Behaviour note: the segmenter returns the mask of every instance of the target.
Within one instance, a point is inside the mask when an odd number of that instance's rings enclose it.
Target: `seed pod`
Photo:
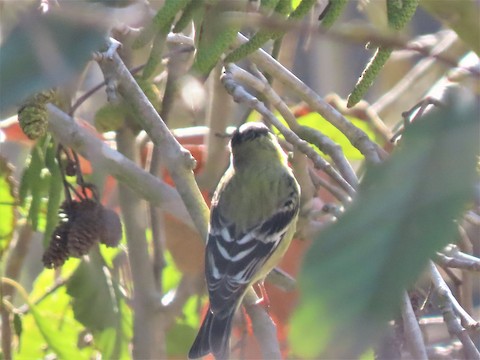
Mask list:
[[[48,90],[46,91],[42,91],[27,99],[18,110],[18,121],[24,133],[32,140],[40,138],[42,136],[46,133],[48,124],[47,119],[46,104],[55,100],[55,90]]]
[[[108,247],[117,247],[122,237],[122,228],[120,219],[117,213],[111,209],[103,208],[103,225],[100,232],[100,242],[104,244]]]
[[[75,257],[80,257],[88,253],[90,249],[99,238],[100,229],[102,228],[102,216],[103,206],[93,200],[87,199],[78,203],[75,215],[70,221],[70,227],[67,238],[68,239],[67,244],[69,255]]]
[[[62,266],[69,257],[67,246],[67,240],[68,228],[69,226],[67,222],[63,222],[54,230],[49,246],[42,257],[42,261],[44,265],[47,269],[56,268]]]

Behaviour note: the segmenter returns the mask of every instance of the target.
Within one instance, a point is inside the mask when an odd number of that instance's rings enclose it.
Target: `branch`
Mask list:
[[[229,65],[226,72],[222,77],[222,81],[226,89],[232,96],[236,102],[243,103],[260,113],[265,118],[269,124],[274,126],[280,131],[287,141],[300,151],[308,156],[313,162],[316,168],[323,170],[333,178],[345,191],[351,195],[355,195],[355,191],[351,185],[325,160],[305,141],[301,139],[291,130],[281,123],[267,107],[255,97],[249,93],[241,86],[236,83],[232,75],[229,71]]]
[[[210,100],[207,111],[207,124],[209,129],[204,142],[207,147],[207,155],[202,172],[197,178],[200,187],[208,191],[213,191],[226,168],[228,164],[228,155],[226,151],[229,137],[218,135],[225,133],[232,111],[233,105],[233,101],[224,88],[220,81],[222,67],[219,63],[213,70],[209,78],[208,86],[210,87]]]
[[[397,118],[404,110],[420,100],[431,87],[438,80],[444,75],[447,68],[445,64],[440,62],[434,58],[425,58],[420,61],[391,89],[377,100],[372,106],[373,110],[387,123],[390,123]],[[440,54],[448,54],[451,56],[459,56],[465,53],[466,49],[462,41],[458,39],[457,35],[451,31],[441,32],[442,36],[430,52]]]
[[[5,268],[5,277],[14,280],[18,280],[20,276],[22,267],[29,249],[33,233],[31,225],[25,223],[20,226],[16,238],[12,243],[9,250]],[[0,304],[1,320],[1,342],[2,352],[5,359],[12,358],[12,342],[10,310],[5,307],[3,300],[7,299],[11,302],[15,292],[15,288],[10,286],[5,286],[5,284],[0,284],[1,288],[0,297],[2,301]]]
[[[473,271],[480,271],[480,258],[464,253],[459,250],[457,246],[452,244],[453,245],[449,245],[442,250],[442,252],[438,252],[435,260],[441,265],[446,267],[457,268]]]
[[[173,216],[182,221],[188,226],[193,227],[193,223],[177,191],[173,188],[140,168],[133,162],[101,141],[85,128],[79,126],[72,118],[52,104],[47,104],[47,110],[49,118],[49,129],[57,140],[64,145],[71,148],[93,163],[98,167],[103,169],[118,180],[123,183],[136,192],[137,195],[149,201]]]
[[[299,125],[295,117],[286,104],[272,88],[268,82],[258,70],[257,74],[263,78],[260,80],[248,72],[235,65],[231,64],[227,68],[232,74],[234,79],[247,85],[252,87],[258,92],[262,93],[268,100],[279,112],[287,123],[292,131],[302,139],[315,145],[322,151],[332,158],[341,174],[354,189],[358,184],[358,180],[354,171],[350,164],[346,159],[340,146],[323,134],[315,129]]]
[[[309,174],[312,180],[313,185],[315,186],[317,190],[323,187],[342,203],[345,206],[351,204],[352,198],[344,193],[343,190],[336,186],[331,184],[325,180],[321,177],[312,169],[310,169]]]
[[[407,343],[411,353],[414,359],[423,359],[427,360],[428,358],[422,333],[415,315],[407,292],[404,292],[402,298],[402,316],[405,335]]]
[[[156,291],[156,286],[148,251],[148,246],[145,232],[146,226],[146,209],[143,205],[138,197],[128,188],[122,185],[119,188],[119,197],[122,216],[125,227],[129,258],[131,264],[130,268],[133,280],[134,294],[133,308],[134,312],[133,332],[135,336],[133,340],[133,359],[151,358],[155,353],[156,342],[153,336],[155,327],[154,316],[156,301],[159,295]],[[135,137],[131,129],[125,127],[117,131],[117,146],[120,152],[129,158],[136,159],[135,144]]]
[[[387,48],[413,51],[425,57],[429,57],[437,59],[452,67],[458,67],[458,63],[456,59],[446,55],[433,53],[427,48],[409,43],[405,37],[391,32],[380,31],[368,24],[364,23],[347,23],[332,29],[327,29],[320,27],[311,25],[298,21],[286,21],[278,17],[271,16],[267,17],[257,14],[246,14],[232,12],[227,20],[230,24],[241,23],[242,26],[257,26],[257,25],[271,29],[281,29],[285,31],[295,31],[302,33],[312,31],[340,42],[346,42],[360,44],[365,44],[369,43],[376,47],[382,46]],[[473,68],[463,68],[476,78],[480,78],[480,73],[479,69]]]
[[[112,92],[117,90],[139,115],[136,119],[140,122],[141,127],[145,130],[164,156],[165,164],[188,211],[194,223],[202,238],[207,239],[209,210],[194,179],[192,169],[195,165],[195,161],[189,152],[177,141],[140,88],[117,53],[110,57],[106,56],[99,56],[98,61],[108,83],[117,88],[107,88],[107,94],[112,95]]]
[[[434,263],[430,261],[429,263],[430,277],[434,285],[435,290],[439,296],[440,306],[447,328],[450,334],[454,335],[459,339],[463,346],[466,358],[471,359],[480,359],[480,353],[457,317],[455,313],[456,313],[461,317],[467,328],[476,330],[480,329],[479,323],[474,320],[469,314],[464,311],[455,298],[440,274]]]
[[[317,94],[287,69],[265,52],[262,50],[258,50],[249,56],[249,57],[255,64],[281,82],[287,86],[291,90],[298,94],[312,109],[316,111],[346,136],[354,147],[356,147],[365,157],[369,161],[373,163],[380,163],[382,157],[386,157],[386,153],[375,143],[370,140],[365,132],[355,126]],[[245,43],[248,40],[242,35],[238,33],[237,40],[237,44]]]
[[[282,359],[279,342],[278,341],[275,323],[273,321],[263,307],[259,304],[256,296],[252,296],[250,290],[245,297],[244,302],[245,308],[251,320],[254,334],[258,341],[264,359]]]

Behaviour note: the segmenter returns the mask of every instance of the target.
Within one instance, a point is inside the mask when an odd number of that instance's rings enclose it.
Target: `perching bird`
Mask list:
[[[300,188],[287,162],[287,158],[274,135],[261,123],[246,123],[235,131],[230,142],[231,154],[231,163],[221,180],[212,199],[210,225],[205,256],[205,271],[210,303],[209,309],[189,353],[190,360],[212,353],[217,360],[229,358],[229,342],[233,317],[249,286],[264,278],[282,258],[294,234],[299,210]]]

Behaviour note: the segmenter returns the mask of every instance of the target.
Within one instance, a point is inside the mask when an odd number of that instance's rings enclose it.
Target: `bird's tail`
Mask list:
[[[230,311],[225,314],[214,315],[209,309],[205,317],[195,340],[188,354],[189,359],[195,359],[206,355],[211,352],[214,356],[216,360],[227,360],[229,356],[229,342],[234,311]]]

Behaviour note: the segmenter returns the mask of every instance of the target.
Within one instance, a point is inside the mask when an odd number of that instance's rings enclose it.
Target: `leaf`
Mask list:
[[[104,21],[98,21],[98,17],[91,11],[85,14],[84,8],[70,4],[63,4],[61,10],[50,11],[46,14],[41,14],[36,9],[28,12],[22,17],[3,42],[0,51],[0,95],[0,113],[5,114],[9,108],[16,105],[29,96],[41,90],[67,84],[73,77],[78,75],[92,55],[92,51],[99,50],[104,41],[105,31],[103,27],[107,25]]]
[[[15,359],[24,360],[35,358],[44,358],[46,354],[53,352],[61,359],[89,359],[92,351],[91,349],[80,350],[77,346],[77,340],[78,334],[82,329],[81,325],[73,319],[73,314],[69,305],[70,298],[66,293],[64,286],[60,287],[46,297],[36,305],[34,299],[42,296],[52,284],[53,277],[51,270],[44,270],[37,278],[34,284],[34,287],[27,299],[26,294],[23,295],[29,307],[29,312],[22,317],[22,343],[18,353],[16,354]],[[68,265],[75,264],[72,260]]]
[[[67,283],[67,292],[73,299],[72,307],[74,311],[76,319],[90,330],[95,331],[101,331],[105,329],[116,325],[116,319],[119,312],[117,295],[112,282],[111,275],[108,269],[95,261],[82,261]]]
[[[329,138],[336,143],[341,146],[345,156],[349,160],[363,160],[364,157],[357,148],[355,148],[344,134],[329,122],[316,112],[309,112],[307,114],[297,117],[297,121],[299,125],[309,127],[318,131]],[[376,135],[373,129],[367,122],[357,118],[347,116],[347,119],[354,125],[365,132],[371,140],[382,146],[382,139]],[[256,112],[252,112],[247,121],[261,121],[261,116]],[[283,118],[277,111],[275,115],[284,125],[289,126]],[[316,146],[312,145],[317,152],[324,156],[325,154],[319,150]],[[281,136],[279,131],[275,127],[274,131],[276,135]]]
[[[129,329],[130,325],[131,311],[126,307],[117,283],[112,279],[110,271],[105,265],[100,255],[93,252],[90,253],[90,261],[82,261],[67,283],[67,292],[73,299],[72,308],[74,312],[75,319],[81,323],[90,330],[99,341],[102,348],[102,353],[105,358],[120,358],[122,353],[128,350],[126,346],[131,336]]]
[[[13,235],[16,222],[16,199],[14,195],[14,184],[12,176],[12,169],[7,162],[6,159],[0,156],[0,234],[0,259],[4,252],[8,247]]]
[[[185,324],[176,323],[167,333],[166,339],[167,343],[167,355],[172,358],[178,358],[186,356],[190,347],[194,340],[197,333],[198,329]]]
[[[364,158],[358,149],[354,147],[345,135],[329,122],[316,112],[311,112],[298,118],[297,120],[300,125],[307,126],[317,130],[341,146],[346,158],[349,160],[363,160]],[[381,145],[381,139],[377,136],[368,122],[349,116],[346,117],[351,123],[365,132],[371,140]]]
[[[320,234],[306,256],[300,279],[302,298],[292,322],[290,337],[295,354],[307,357],[317,357],[324,354],[331,358],[357,358],[382,330],[387,321],[393,317],[398,309],[402,291],[413,283],[434,253],[454,238],[456,227],[454,220],[460,215],[473,190],[473,184],[476,178],[476,157],[478,150],[478,106],[470,103],[449,107],[428,115],[407,128],[399,150],[381,166],[369,168],[358,192],[358,196],[351,207],[339,221]]]

